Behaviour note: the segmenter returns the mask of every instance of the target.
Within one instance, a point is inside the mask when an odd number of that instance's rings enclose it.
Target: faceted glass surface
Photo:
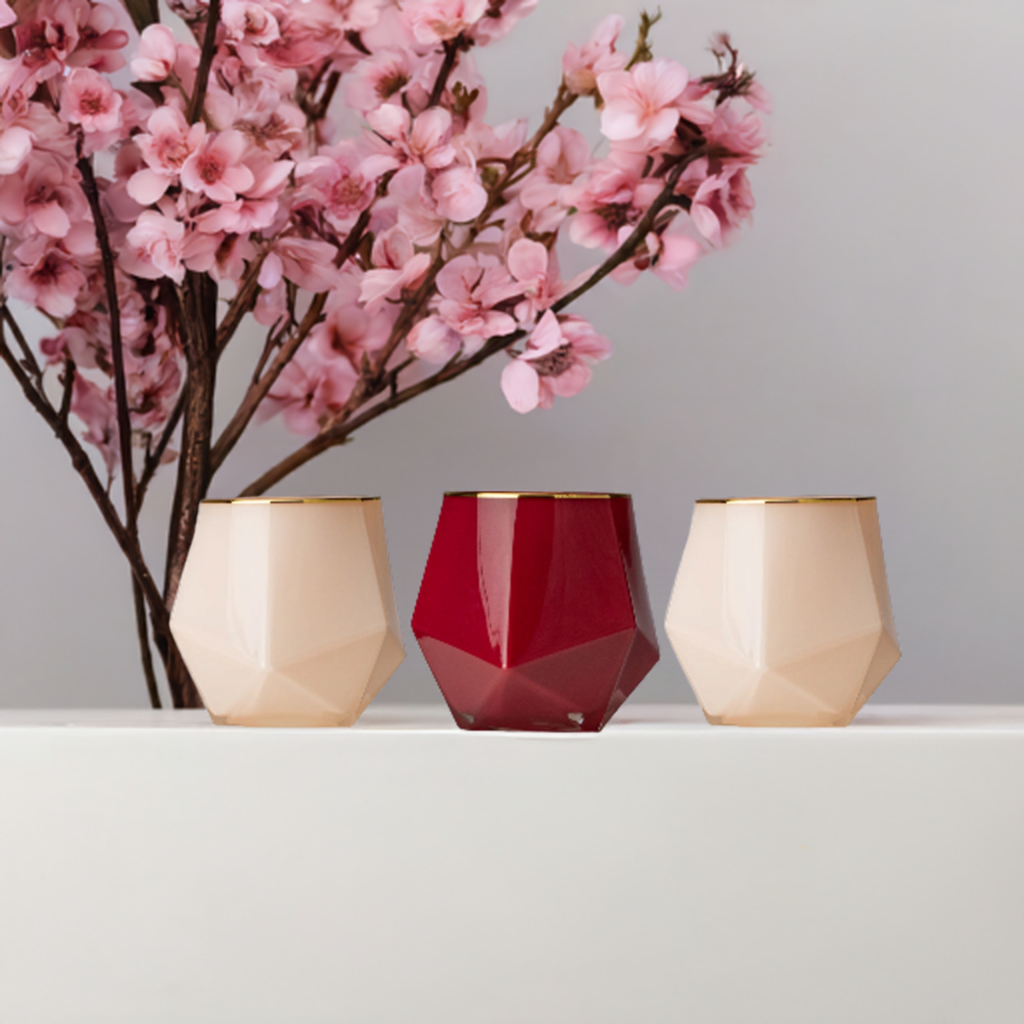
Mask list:
[[[412,621],[414,633],[457,723],[465,729],[510,729],[556,731],[596,731],[602,728],[659,659],[656,634],[646,592],[630,498],[625,495],[480,494],[446,495]]]
[[[715,724],[775,726],[841,726],[850,722],[900,657],[888,590],[875,500],[867,498],[826,498],[818,499],[741,499],[697,504],[666,619],[668,636],[708,720]]]
[[[404,658],[388,561],[380,499],[265,499],[203,503],[172,615],[172,632],[212,719],[218,723],[275,726],[352,725]]]

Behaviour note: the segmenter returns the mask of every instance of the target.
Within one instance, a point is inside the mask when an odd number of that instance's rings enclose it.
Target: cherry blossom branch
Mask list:
[[[119,303],[114,259],[91,160],[81,155],[77,162],[82,187],[92,213],[97,244],[101,255],[101,263],[107,300],[111,350],[114,373],[115,398],[125,507],[125,517],[128,530],[135,536],[137,513],[135,495],[135,478],[132,459],[130,414],[129,410]]]
[[[250,386],[236,412],[212,447],[210,458],[210,475],[215,474],[235,446],[252,419],[260,405],[313,328],[320,320],[327,298],[327,293],[318,293],[313,299],[302,320],[289,338],[281,347],[265,373]],[[336,266],[342,267],[358,248],[370,222],[372,203],[359,217],[339,251],[335,261]]]
[[[269,469],[240,493],[243,497],[260,495],[309,461],[330,448],[346,443],[353,433],[381,415],[440,385],[456,378],[527,336],[527,331],[520,329],[509,335],[491,338],[474,355],[462,360],[453,360],[437,372],[401,390],[394,389],[398,370],[385,374],[376,390],[366,394],[364,404],[385,389],[388,377],[392,377],[392,392],[389,397],[350,419],[327,429]],[[629,260],[654,226],[659,214],[670,205],[685,205],[685,197],[675,195],[675,188],[685,167],[705,153],[702,147],[691,152],[670,171],[659,194],[626,240],[580,285],[551,305],[552,311],[559,312],[591,289],[619,266]]]
[[[188,105],[187,118],[190,124],[196,123],[202,115],[212,63],[216,49],[216,39],[220,18],[220,0],[209,0],[204,37],[194,90]]]
[[[66,421],[43,394],[36,390],[28,374],[8,345],[4,325],[9,322],[9,310],[3,305],[4,316],[0,317],[0,357],[7,365],[31,405],[50,428],[67,452],[73,467],[81,478],[115,540],[128,561],[134,578],[140,587],[154,625],[154,631],[173,647],[174,642],[169,629],[169,616],[137,542],[122,522],[115,507],[84,449]]]
[[[325,430],[329,431],[346,422],[359,407],[382,391],[387,363],[435,291],[436,278],[446,261],[442,254],[445,236],[442,232],[436,254],[420,286],[412,297],[405,302],[384,346],[369,366],[364,369],[356,386],[343,407],[326,422]],[[490,191],[486,205],[474,222],[460,248],[460,252],[468,250],[505,199],[504,192],[514,181],[515,174],[535,163],[537,150],[542,141],[558,125],[560,118],[578,97],[562,83],[551,106],[546,110],[544,119],[530,140],[509,160],[502,176]],[[445,52],[457,55],[458,47],[453,46]],[[443,74],[445,80],[451,69]],[[437,82],[443,82],[440,74]]]

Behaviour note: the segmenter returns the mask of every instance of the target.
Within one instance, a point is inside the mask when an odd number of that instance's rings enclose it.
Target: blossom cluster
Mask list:
[[[171,7],[192,35],[153,22],[137,34],[123,9],[95,0],[0,0],[0,27],[9,42],[0,63],[0,227],[4,248],[4,293],[39,308],[56,326],[41,350],[54,367],[74,366],[72,408],[114,472],[118,445],[109,292],[85,175],[94,173],[115,270],[131,424],[137,445],[148,446],[170,416],[186,376],[184,291],[199,274],[214,280],[224,305],[237,300],[267,329],[269,351],[302,330],[301,342],[269,390],[262,407],[300,434],[315,435],[342,415],[363,383],[396,366],[438,368],[472,357],[497,339],[509,354],[500,382],[511,408],[523,413],[581,391],[612,344],[581,316],[561,310],[588,276],[563,281],[557,251],[562,237],[615,264],[610,276],[627,284],[647,270],[677,289],[685,286],[690,268],[708,251],[728,243],[754,207],[746,172],[764,146],[766,94],[722,39],[718,73],[695,78],[673,60],[618,48],[623,19],[606,17],[585,44],[566,49],[553,114],[532,135],[526,118],[494,125],[487,121],[487,90],[472,51],[503,38],[538,0],[219,0],[207,78],[202,47],[213,8],[200,0],[172,0]],[[598,148],[556,116],[579,98],[593,100],[603,138]],[[364,127],[354,136],[338,132],[334,108],[342,104],[359,115]],[[311,324],[304,317],[314,294],[324,298]]]

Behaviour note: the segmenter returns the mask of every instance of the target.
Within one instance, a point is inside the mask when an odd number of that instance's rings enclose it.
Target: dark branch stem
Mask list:
[[[142,507],[148,488],[161,464],[164,455],[183,414],[186,400],[187,383],[179,394],[174,407],[157,444],[149,453],[145,462],[139,481],[136,496],[138,511]]]
[[[444,93],[449,78],[456,64],[459,52],[465,44],[462,34],[444,42],[444,56],[442,64],[428,100],[428,107],[437,105]]]
[[[155,709],[161,709],[162,705],[159,693],[149,640],[149,636],[146,615],[145,599],[137,579],[133,576],[132,581],[133,597],[136,625],[141,660],[151,707]]]
[[[97,243],[100,251],[107,302],[118,428],[125,508],[125,522],[130,533],[135,534],[137,513],[135,495],[135,479],[132,458],[130,414],[128,400],[119,304],[114,257],[102,209],[97,185],[90,158],[79,157],[77,166],[82,179],[82,186],[92,213]]]
[[[196,123],[202,116],[210,73],[216,48],[216,39],[220,18],[220,0],[209,0],[203,44],[193,93],[188,104],[187,119],[191,125]]]
[[[3,316],[10,327],[17,343],[27,370],[31,376],[38,389],[42,392],[43,384],[43,374],[22,330],[5,304],[3,310]]]

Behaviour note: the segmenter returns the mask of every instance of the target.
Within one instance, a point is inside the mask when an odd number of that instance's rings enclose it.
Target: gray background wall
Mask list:
[[[486,366],[372,425],[348,448],[330,453],[285,482],[278,492],[383,494],[398,605],[407,624],[444,489],[622,489],[634,494],[651,597],[659,615],[666,606],[694,498],[741,493],[877,493],[903,658],[875,699],[898,702],[1015,702],[1024,700],[1020,635],[1024,598],[1022,434],[1022,229],[1024,225],[1024,9],[1018,3],[974,0],[665,0],[655,48],[699,72],[709,66],[702,46],[713,31],[726,27],[775,97],[771,150],[753,176],[758,205],[755,225],[732,249],[709,258],[693,272],[689,291],[679,296],[654,279],[588,296],[580,308],[617,346],[585,394],[524,418],[510,411],[498,391],[499,364]],[[6,376],[0,378],[0,706],[129,706],[145,704],[132,629],[127,570],[62,452]],[[585,39],[598,18],[617,9],[634,22],[639,3],[546,1],[514,35],[481,57],[491,84],[491,122],[527,113],[536,121],[557,83],[562,46]],[[215,496],[230,496],[296,442],[274,423],[255,431],[216,481]],[[382,693],[381,700],[432,701],[439,698],[408,631],[409,658]],[[690,701],[690,691],[665,642],[662,660],[635,700]],[[255,340],[238,342],[225,374],[224,414],[232,408],[255,354]],[[156,551],[170,485],[167,478],[153,492],[144,527]],[[589,111],[576,121],[596,139],[596,121]]]

